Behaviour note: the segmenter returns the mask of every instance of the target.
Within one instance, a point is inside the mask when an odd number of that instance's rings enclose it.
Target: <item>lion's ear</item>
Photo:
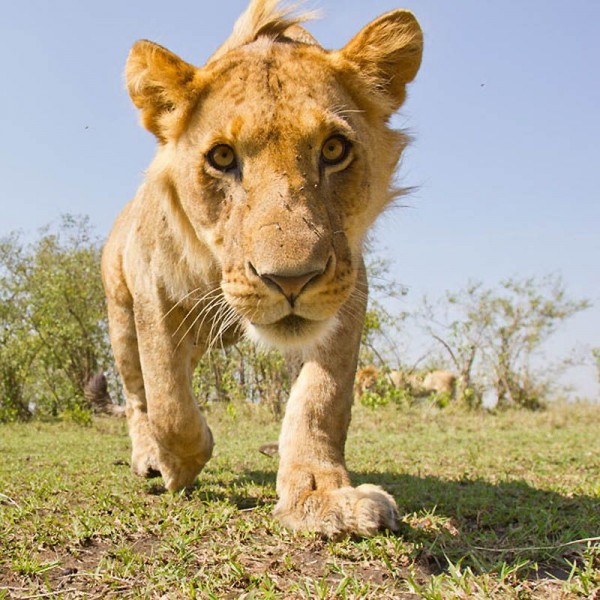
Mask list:
[[[140,40],[132,47],[126,64],[125,75],[127,88],[134,104],[141,110],[141,123],[163,143],[172,136],[175,123],[183,111],[190,106],[195,96],[196,87],[193,85],[198,69],[182,60],[173,53],[159,45],[146,40]]]
[[[356,66],[368,85],[376,92],[382,93],[391,104],[392,110],[396,110],[405,101],[405,85],[414,79],[420,67],[423,48],[423,34],[418,22],[412,13],[406,10],[395,10],[381,16],[362,29],[341,51],[342,55]]]

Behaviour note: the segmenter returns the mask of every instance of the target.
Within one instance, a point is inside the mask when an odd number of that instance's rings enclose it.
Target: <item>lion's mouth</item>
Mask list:
[[[291,336],[301,336],[314,327],[319,323],[316,321],[312,320],[293,314],[288,314],[288,315],[274,322],[266,324],[252,323],[253,326],[267,329],[278,334],[285,334]]]
[[[272,326],[280,330],[285,330],[288,334],[295,335],[301,335],[309,328],[314,326],[315,322],[297,315],[291,314],[275,322]]]
[[[321,321],[305,318],[294,314],[290,314],[270,324],[261,324],[251,323],[249,332],[252,338],[280,348],[296,346],[318,341],[323,338],[326,333],[330,331],[336,320],[331,318]]]

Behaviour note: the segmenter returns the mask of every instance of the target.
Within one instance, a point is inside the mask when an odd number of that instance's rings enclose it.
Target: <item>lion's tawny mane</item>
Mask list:
[[[340,50],[324,50],[301,25],[308,16],[291,13],[274,0],[253,0],[235,25],[234,32],[203,68],[197,68],[149,40],[135,43],[125,68],[128,90],[144,125],[158,140],[157,150],[140,190],[118,217],[104,250],[103,269],[113,349],[125,389],[134,473],[145,477],[159,470],[169,490],[190,486],[212,453],[213,437],[192,395],[191,376],[198,359],[213,345],[231,343],[243,335],[283,349],[289,356],[301,358],[302,367],[292,389],[281,432],[276,515],[288,528],[317,530],[331,537],[350,532],[367,535],[396,526],[396,506],[392,497],[376,485],[351,486],[344,460],[344,447],[350,416],[353,381],[367,295],[362,249],[367,230],[397,192],[390,188],[391,177],[408,138],[388,127],[389,116],[403,104],[406,86],[417,74],[422,54],[422,34],[414,15],[401,9],[386,14],[367,25]]]

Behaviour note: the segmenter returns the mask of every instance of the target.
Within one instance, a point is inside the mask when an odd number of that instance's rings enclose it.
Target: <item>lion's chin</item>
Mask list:
[[[271,324],[257,324],[249,322],[246,325],[246,334],[255,342],[282,350],[303,350],[323,342],[333,333],[337,326],[337,318],[333,317],[319,321],[307,319],[296,315],[289,315]]]

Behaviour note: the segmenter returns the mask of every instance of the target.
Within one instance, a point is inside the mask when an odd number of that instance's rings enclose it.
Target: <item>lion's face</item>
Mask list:
[[[369,226],[392,197],[389,190],[390,179],[406,139],[386,126],[390,102],[377,101],[355,64],[341,53],[329,53],[314,44],[283,43],[263,38],[231,51],[202,69],[195,69],[168,53],[167,70],[179,67],[176,84],[187,89],[184,101],[179,99],[180,111],[172,100],[162,120],[153,122],[163,143],[160,153],[160,172],[166,177],[195,235],[209,246],[222,274],[220,284],[225,300],[252,336],[278,346],[298,345],[319,339],[335,326],[336,316],[341,309],[352,310],[347,301],[356,288],[363,239]]]
[[[199,105],[174,151],[180,198],[199,235],[207,237],[222,268],[222,289],[228,303],[235,309],[255,336],[277,344],[303,342],[329,329],[339,308],[345,303],[355,286],[358,253],[367,225],[365,215],[379,211],[368,188],[372,168],[369,162],[367,125],[349,94],[336,82],[334,74],[309,48],[257,43],[259,47],[245,50],[226,62],[227,77],[221,77],[220,68],[214,75],[215,84],[208,99]],[[388,170],[396,162],[388,157]]]

